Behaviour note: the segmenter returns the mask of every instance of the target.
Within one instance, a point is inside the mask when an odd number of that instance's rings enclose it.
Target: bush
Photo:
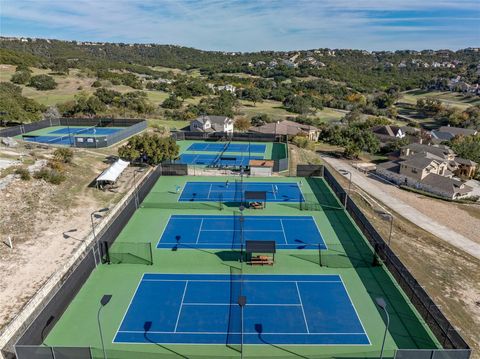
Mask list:
[[[292,139],[292,143],[296,145],[297,147],[310,150],[314,150],[314,143],[304,136],[297,135]]]
[[[37,76],[33,76],[30,80],[29,85],[37,89],[38,90],[49,90],[54,89],[57,87],[57,83],[55,81],[53,77],[46,75],[38,75]]]
[[[30,72],[26,71],[19,71],[15,72],[10,81],[16,84],[24,84],[28,83],[31,77],[31,76]]]
[[[43,168],[38,171],[34,173],[34,178],[37,179],[41,179],[52,184],[58,185],[66,179],[65,175],[58,171],[54,169]]]
[[[49,160],[47,166],[48,164],[48,167],[59,172],[63,172],[65,170],[65,166],[64,163],[60,162],[56,160]]]
[[[25,181],[27,181],[31,179],[31,177],[30,173],[27,169],[23,168],[18,168],[17,170],[16,168],[15,174],[20,175],[20,178]]]
[[[53,154],[56,161],[65,163],[69,164],[72,163],[73,158],[74,154],[73,150],[72,150],[68,148],[59,148],[55,150]]]
[[[93,82],[91,86],[95,88],[98,88],[102,86],[102,83],[98,80],[97,80]]]

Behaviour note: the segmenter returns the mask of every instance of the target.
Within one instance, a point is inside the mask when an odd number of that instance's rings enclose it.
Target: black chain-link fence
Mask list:
[[[367,239],[373,248],[375,254],[385,265],[401,287],[417,310],[430,328],[444,349],[460,349],[456,355],[457,351],[449,351],[447,358],[464,359],[469,357],[465,353],[470,353],[470,349],[468,345],[433,301],[406,267],[386,243],[385,241],[366,217],[361,210],[351,198],[347,198],[346,205],[348,212]],[[324,178],[341,203],[345,203],[346,192],[334,177],[328,168],[324,167]],[[441,358],[441,352],[437,352],[437,358]]]

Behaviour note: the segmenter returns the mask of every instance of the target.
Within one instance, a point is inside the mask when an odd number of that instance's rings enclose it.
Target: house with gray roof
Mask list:
[[[234,125],[234,120],[226,116],[202,115],[191,121],[190,126],[190,131],[197,132],[220,132],[233,133],[234,128],[233,123]]]
[[[446,141],[450,140],[456,136],[464,136],[477,135],[479,131],[472,129],[463,128],[448,126],[442,126],[437,130],[431,130],[432,139],[437,142]]]
[[[401,157],[394,160],[378,164],[376,168],[376,173],[394,183],[419,189],[440,196],[451,199],[457,199],[471,196],[473,189],[462,182],[462,179],[470,179],[476,174],[477,164],[473,161],[456,157],[454,152],[447,146],[431,146],[419,144],[412,144],[401,148]]]

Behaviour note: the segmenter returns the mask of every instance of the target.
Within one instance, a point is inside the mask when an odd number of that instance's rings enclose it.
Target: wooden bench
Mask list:
[[[273,259],[272,257],[266,256],[256,256],[251,258],[250,263],[252,265],[272,265],[274,264]]]

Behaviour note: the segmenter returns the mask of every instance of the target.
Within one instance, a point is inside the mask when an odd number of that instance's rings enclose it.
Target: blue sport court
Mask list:
[[[246,296],[246,305],[243,310],[243,344],[343,345],[370,345],[370,342],[342,280],[339,275],[242,275],[206,274],[146,274],[142,277],[114,339],[114,343],[198,344],[241,344],[242,312],[237,302],[239,295]]]
[[[192,143],[186,151],[198,151],[221,152],[236,152],[240,153],[242,152],[257,153],[261,153],[261,154],[265,153],[266,145],[260,144],[241,144],[229,143],[231,144],[225,143]]]
[[[171,215],[156,248],[193,249],[197,248],[210,249],[240,249],[242,244],[240,216],[198,215]],[[327,248],[313,216],[243,216],[243,240],[275,240],[277,249],[323,249]]]
[[[186,182],[185,186],[179,199],[180,202],[195,202],[193,201],[209,202],[213,201],[218,202],[239,202],[243,201],[245,191],[262,191],[266,192],[267,202],[305,202],[298,182],[284,182],[280,183],[276,182],[229,182]]]
[[[210,166],[225,167],[241,167],[239,166],[247,167],[250,160],[259,160],[263,159],[263,156],[236,155],[205,154],[181,154],[179,160],[177,160],[178,163]]]
[[[22,136],[23,139],[30,142],[35,142],[48,144],[67,145],[71,145],[75,143],[75,137],[80,136],[107,136],[122,130],[122,128],[110,128],[88,127],[62,127],[64,128],[57,129],[41,135],[29,135],[27,134]]]

